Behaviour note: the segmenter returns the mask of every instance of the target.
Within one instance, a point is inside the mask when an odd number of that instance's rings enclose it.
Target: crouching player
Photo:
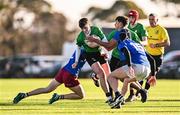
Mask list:
[[[118,49],[120,53],[123,53],[126,59],[127,63],[127,65],[121,67],[113,71],[108,77],[108,81],[110,85],[115,93],[115,99],[110,103],[108,104],[112,107],[110,108],[116,108],[120,106],[121,108],[121,103],[124,101],[124,97],[128,89],[130,83],[132,82],[136,82],[139,87],[139,92],[141,95],[141,100],[142,102],[146,102],[147,98],[147,91],[143,89],[142,88],[138,83],[137,81],[140,80],[142,80],[148,77],[151,72],[151,76],[154,76],[155,72],[155,67],[154,60],[151,60],[150,63],[149,62],[147,58],[147,54],[145,52],[144,47],[139,44],[129,39],[128,38],[126,30],[124,33],[122,31],[120,35],[118,32],[117,32],[114,37],[118,41]],[[118,90],[118,79],[124,79],[123,84],[121,91],[121,94]],[[151,63],[151,66],[150,64]]]
[[[66,87],[73,91],[73,93],[65,94],[63,94],[59,95],[55,93],[51,99],[49,100],[49,104],[51,104],[55,101],[59,100],[60,99],[80,99],[84,98],[85,94],[83,89],[80,83],[77,78],[78,77],[77,74],[78,74],[80,69],[82,68],[85,63],[86,62],[84,57],[83,56],[84,52],[81,48],[81,51],[78,51],[76,50],[72,56],[67,64],[59,71],[55,77],[50,83],[47,87],[43,88],[39,88],[26,93],[18,93],[18,95],[14,98],[13,103],[16,104],[23,99],[32,96],[42,94],[49,93],[53,91],[59,86],[64,83],[65,87]],[[76,56],[77,52],[81,53],[80,54],[80,56],[77,60]],[[72,65],[76,62],[78,62],[77,65]]]

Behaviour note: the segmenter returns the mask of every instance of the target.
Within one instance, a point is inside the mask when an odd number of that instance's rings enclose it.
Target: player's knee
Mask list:
[[[48,87],[46,88],[45,89],[45,93],[49,93],[53,91],[55,89]]]
[[[105,73],[101,70],[100,69],[98,73],[99,77],[101,77],[105,78]]]
[[[85,98],[85,93],[83,93],[79,95],[79,99],[81,99]]]

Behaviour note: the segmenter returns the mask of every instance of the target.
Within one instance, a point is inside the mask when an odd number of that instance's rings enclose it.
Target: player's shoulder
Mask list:
[[[149,26],[146,26],[147,27],[145,27],[147,31],[149,29],[153,27]]]
[[[115,30],[113,30],[108,34],[108,38],[114,36],[117,30],[113,29]]]
[[[109,33],[111,34],[116,33],[116,31],[118,30],[114,29]]]
[[[166,31],[165,27],[161,26],[162,25],[157,25],[158,28],[163,31]]]
[[[142,24],[138,22],[137,25],[139,27],[144,27],[142,28],[146,27]]]
[[[82,30],[80,33],[79,31],[78,38],[79,39],[84,36],[84,34]]]
[[[128,28],[127,27],[128,32],[130,32],[132,34],[136,33],[135,32]]]
[[[91,30],[100,30],[102,29],[98,26],[95,25],[91,26]]]

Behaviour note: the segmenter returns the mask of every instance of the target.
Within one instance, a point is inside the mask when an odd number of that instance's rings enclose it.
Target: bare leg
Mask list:
[[[103,69],[99,63],[100,62],[97,62],[91,65],[92,70],[96,73],[99,78],[100,76],[100,83],[102,90],[103,88],[104,93],[108,93],[109,91],[107,80],[106,75]]]
[[[81,85],[76,85],[78,86],[70,87],[68,88],[73,91],[73,93],[65,94],[58,95],[57,93],[54,93],[52,97],[49,101],[49,104],[51,104],[55,102],[56,101],[63,99],[82,99],[86,96],[85,95],[84,91]]]
[[[85,97],[85,93],[83,87],[80,85],[77,86],[69,88],[70,89],[75,93],[63,94],[64,95],[64,99],[83,99]]]
[[[111,72],[108,62],[107,64],[107,62],[101,65],[107,77]]]
[[[130,82],[135,82],[137,80],[134,78],[125,78],[123,84],[123,86],[121,90],[121,95],[124,96],[125,96],[125,95],[127,92],[129,85]]]
[[[132,87],[137,90],[137,91],[141,89],[143,87],[138,83],[140,82],[134,82],[130,83],[130,85],[131,87],[130,88]]]
[[[54,79],[53,79],[47,87],[43,88],[39,88],[34,90],[27,93],[29,97],[30,96],[37,95],[47,93],[49,93],[56,89],[59,85],[62,85]]]
[[[118,91],[118,79],[123,79],[127,77],[127,75],[122,68],[119,68],[117,69],[112,72],[111,73],[108,77],[108,81],[114,92]]]

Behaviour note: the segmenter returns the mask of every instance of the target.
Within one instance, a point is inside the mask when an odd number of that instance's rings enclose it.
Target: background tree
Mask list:
[[[103,9],[96,7],[92,7],[88,9],[87,13],[84,14],[84,15],[89,17],[93,20],[97,20],[97,19],[101,21],[105,21],[110,22],[114,21],[114,20],[118,15],[119,17],[119,14],[123,15],[127,15],[130,9],[135,9],[139,12],[140,16],[140,19],[146,18],[148,17],[144,14],[143,10],[138,7],[134,2],[130,1],[117,0],[109,9]]]
[[[63,43],[68,36],[69,30],[68,32],[65,28],[67,20],[65,16],[63,14],[59,13],[52,12],[50,4],[44,0],[0,0],[0,35],[1,33],[0,40],[0,55],[6,56],[7,55],[15,55],[21,53],[43,54],[61,54],[62,46]]]

